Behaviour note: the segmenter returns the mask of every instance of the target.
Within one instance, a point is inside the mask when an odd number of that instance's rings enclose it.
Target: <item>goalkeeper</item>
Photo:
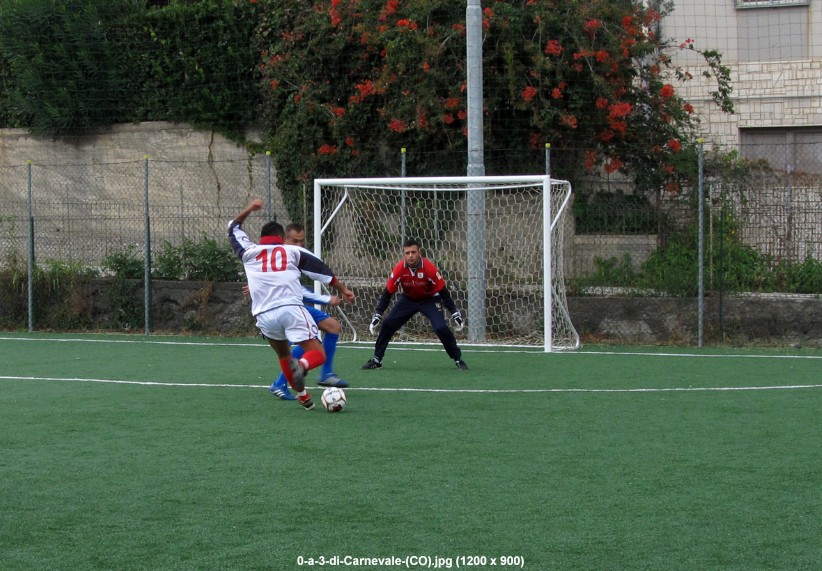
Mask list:
[[[445,320],[440,305],[444,306],[450,313],[458,331],[464,327],[464,320],[457,308],[437,267],[429,260],[421,256],[419,242],[414,239],[408,239],[403,244],[403,258],[394,268],[378,301],[369,328],[370,333],[374,334],[378,326],[382,323],[375,344],[374,356],[363,365],[362,369],[381,369],[385,352],[392,336],[416,314],[421,313],[428,319],[434,332],[440,340],[448,355],[454,362],[457,368],[463,370],[468,369],[454,335]],[[402,292],[384,321],[382,315],[387,308],[393,295],[401,286]]]

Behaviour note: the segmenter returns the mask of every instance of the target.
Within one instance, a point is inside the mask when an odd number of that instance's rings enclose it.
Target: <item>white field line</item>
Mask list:
[[[810,385],[779,385],[731,387],[681,387],[602,389],[583,388],[505,389],[474,389],[428,388],[370,387],[348,387],[346,391],[399,392],[422,393],[473,393],[477,394],[552,393],[647,393],[680,392],[747,391],[808,389],[822,388],[822,384],[812,384]],[[0,376],[0,380],[25,381],[79,382],[147,386],[200,388],[228,388],[267,389],[269,385],[191,383],[181,383],[150,381],[132,381],[109,379],[66,377],[4,376]],[[309,389],[320,390],[324,387],[309,387]]]
[[[552,355],[566,355],[587,356],[591,355],[614,356],[638,356],[661,357],[767,359],[822,360],[822,355],[783,355],[749,354],[673,353],[638,351],[558,351]],[[132,344],[220,347],[249,347],[269,349],[269,345],[261,341],[257,343],[199,342],[183,341],[139,339],[101,339],[0,337],[0,341],[91,343]],[[533,347],[517,346],[474,345],[461,343],[461,348],[473,347],[477,350],[465,350],[469,353],[523,353],[546,354],[541,350]],[[432,344],[398,343],[390,345],[391,351],[419,351],[442,352],[441,346]],[[341,343],[340,347],[350,349],[373,350],[373,343]]]

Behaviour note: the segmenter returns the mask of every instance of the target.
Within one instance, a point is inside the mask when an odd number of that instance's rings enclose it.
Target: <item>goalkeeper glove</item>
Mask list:
[[[455,323],[455,331],[461,331],[464,326],[464,320],[460,312],[458,311],[452,314],[452,318]]]
[[[369,326],[369,331],[372,335],[376,333],[376,329],[380,323],[382,319],[381,315],[377,313],[375,313],[372,318],[371,322]]]

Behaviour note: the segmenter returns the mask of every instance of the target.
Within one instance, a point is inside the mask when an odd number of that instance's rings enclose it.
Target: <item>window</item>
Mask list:
[[[772,168],[789,172],[813,174],[822,174],[822,127],[803,127],[801,128],[748,128],[740,130],[740,148],[742,156],[752,160],[763,159],[767,161]]]
[[[735,4],[737,8],[765,8],[785,6],[805,6],[809,5],[809,0],[735,0]]]
[[[801,6],[794,3],[779,4],[778,8],[754,10],[742,10],[737,13],[737,26],[739,57],[741,62],[764,61],[784,61],[806,59],[809,55],[809,9],[807,5]],[[759,0],[754,7],[761,7],[765,4],[764,0]]]

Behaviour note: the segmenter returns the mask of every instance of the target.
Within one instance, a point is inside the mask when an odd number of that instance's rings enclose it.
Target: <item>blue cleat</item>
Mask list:
[[[347,382],[341,379],[334,374],[331,374],[317,381],[317,385],[328,387],[346,388],[350,385]]]
[[[296,400],[296,398],[290,391],[287,386],[286,382],[279,384],[275,381],[268,390],[273,395],[282,400]]]

